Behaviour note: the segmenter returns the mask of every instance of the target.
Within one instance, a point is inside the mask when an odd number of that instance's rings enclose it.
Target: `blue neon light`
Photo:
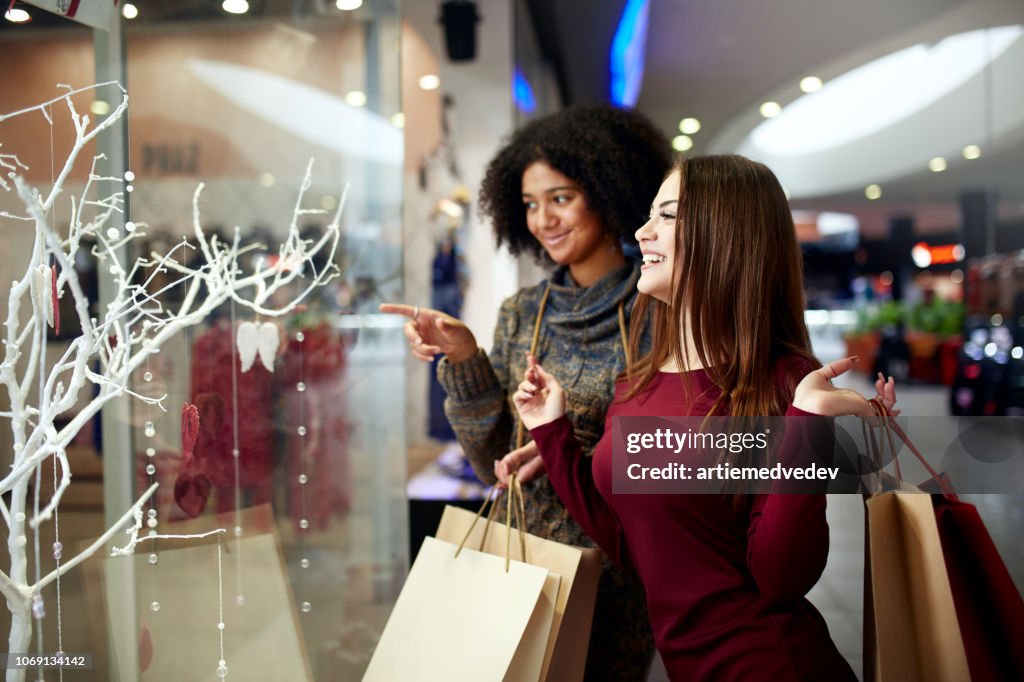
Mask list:
[[[532,88],[525,76],[518,67],[514,68],[512,83],[512,93],[513,99],[519,109],[525,113],[533,113],[536,109],[536,100]]]
[[[643,76],[647,37],[650,0],[627,0],[612,42],[610,57],[610,96],[613,104],[622,107],[634,106],[639,96]]]

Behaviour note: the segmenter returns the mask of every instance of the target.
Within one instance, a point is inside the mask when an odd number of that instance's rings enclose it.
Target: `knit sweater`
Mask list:
[[[539,362],[560,381],[567,393],[567,413],[585,453],[590,454],[602,434],[605,414],[614,395],[616,377],[626,366],[618,315],[620,301],[624,306],[626,325],[636,297],[640,264],[626,264],[588,288],[574,285],[565,266],[553,272],[536,353]],[[525,371],[538,310],[547,282],[523,289],[502,303],[490,356],[480,349],[471,359],[455,364],[442,359],[438,367],[438,378],[447,393],[445,411],[467,456],[481,480],[494,484],[493,463],[516,447],[516,420],[511,398]],[[606,560],[598,594],[587,665],[587,680],[643,680],[653,654],[653,641],[647,616],[643,591],[635,577],[628,577]],[[545,475],[524,485],[527,532],[571,545],[596,546],[569,514]],[[638,349],[630,350],[631,357],[639,357]]]

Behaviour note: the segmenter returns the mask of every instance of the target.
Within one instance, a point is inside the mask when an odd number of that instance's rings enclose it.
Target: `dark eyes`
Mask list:
[[[568,203],[574,198],[570,195],[556,195],[551,198],[552,202],[559,205],[563,205]],[[538,206],[538,202],[534,201],[524,201],[524,207],[528,210],[534,209]]]
[[[670,220],[674,221],[676,219],[676,215],[677,214],[665,211],[659,213],[660,217],[666,220]]]

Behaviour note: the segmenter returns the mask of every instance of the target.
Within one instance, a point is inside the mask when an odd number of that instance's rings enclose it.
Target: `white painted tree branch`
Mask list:
[[[0,121],[39,111],[52,124],[52,108],[64,102],[76,138],[51,189],[45,197],[19,174],[27,168],[12,154],[0,154],[0,189],[17,192],[26,214],[0,213],[2,218],[31,222],[35,228],[33,247],[22,277],[11,282],[0,366],[0,384],[9,396],[10,410],[0,413],[9,422],[14,444],[11,470],[0,480],[0,494],[9,494],[9,503],[0,498],[0,515],[8,528],[7,543],[11,561],[8,573],[0,572],[0,589],[13,616],[8,651],[27,652],[31,637],[30,602],[41,590],[103,547],[127,523],[135,518],[130,544],[114,550],[114,555],[130,554],[140,541],[142,507],[157,488],[153,484],[112,527],[86,549],[34,583],[28,581],[26,533],[51,519],[72,479],[66,452],[77,433],[113,399],[126,395],[164,410],[165,397],[143,396],[129,388],[132,374],[183,329],[202,323],[218,307],[229,300],[270,318],[290,313],[309,292],[338,275],[332,260],[340,239],[340,223],[346,193],[325,232],[316,240],[302,240],[298,225],[300,216],[323,211],[301,207],[312,180],[312,160],[300,186],[288,232],[272,268],[259,261],[254,272],[245,274],[239,259],[255,247],[241,245],[238,228],[229,244],[207,236],[200,224],[201,183],[194,194],[191,242],[185,239],[163,254],[153,253],[129,263],[124,260],[125,246],[144,236],[143,225],[117,224],[125,211],[125,196],[120,192],[93,198],[96,182],[123,182],[96,172],[102,154],[94,157],[80,197],[71,196],[69,233],[62,237],[50,225],[51,211],[81,151],[102,131],[113,125],[128,108],[126,91],[114,82],[69,91],[44,103],[1,116]],[[113,295],[106,309],[91,317],[90,303],[75,274],[75,257],[88,240],[98,266],[113,279]],[[45,350],[48,324],[58,308],[56,297],[70,295],[81,332],[54,363],[48,360]],[[94,123],[77,111],[71,96],[102,87],[117,87],[122,101],[104,120]],[[27,497],[41,493],[29,483],[46,461],[61,469],[52,496],[42,508],[37,497],[31,506]],[[85,388],[96,391],[59,431],[55,424],[75,407]],[[188,266],[181,254],[197,248],[206,262],[200,267]],[[267,303],[278,293],[301,282],[301,289],[279,305]],[[176,306],[165,306],[164,295],[178,286],[185,291]],[[155,292],[150,290],[159,275],[174,274],[172,281]],[[323,252],[331,265],[318,272],[312,259]],[[8,680],[22,679],[21,671],[8,671]]]

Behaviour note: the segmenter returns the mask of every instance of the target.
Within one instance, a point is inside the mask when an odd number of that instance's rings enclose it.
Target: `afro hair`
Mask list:
[[[514,255],[531,254],[540,261],[546,260],[546,251],[527,229],[526,211],[522,198],[522,176],[526,168],[541,160],[571,179],[581,187],[589,209],[602,220],[605,233],[618,240],[635,244],[634,232],[647,220],[650,203],[673,163],[669,141],[650,120],[635,111],[598,104],[572,106],[559,112],[531,122],[517,130],[489,164],[480,191],[480,209],[492,222],[498,246],[505,244]]]

